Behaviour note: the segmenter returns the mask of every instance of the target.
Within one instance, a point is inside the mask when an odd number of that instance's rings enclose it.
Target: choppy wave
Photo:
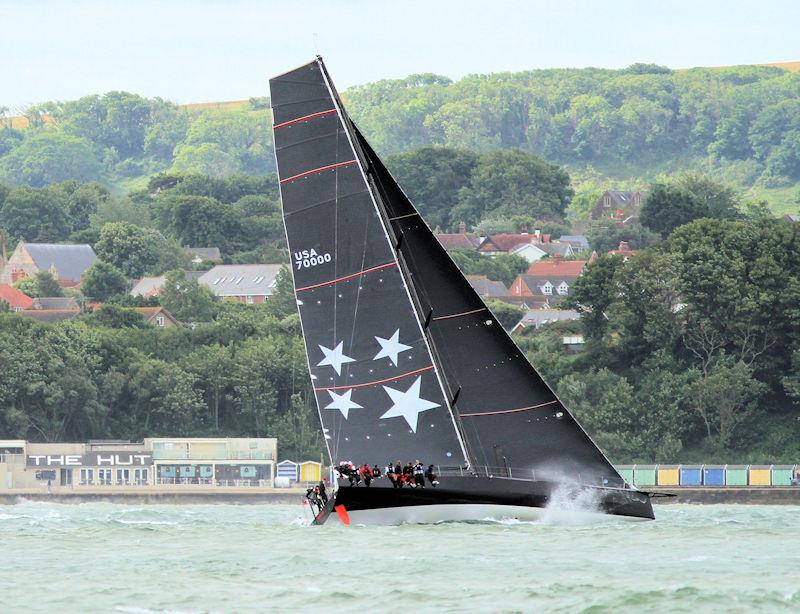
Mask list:
[[[53,612],[118,611],[132,614],[213,612],[310,611],[328,610],[408,612],[471,611],[564,611],[639,612],[643,610],[709,612],[796,611],[800,608],[800,507],[741,506],[658,506],[656,523],[618,523],[601,519],[595,524],[548,521],[489,520],[485,522],[381,527],[309,527],[301,506],[170,505],[130,506],[101,503],[73,505],[25,502],[0,508],[0,546],[15,555],[4,568],[0,612]],[[592,502],[566,496],[552,504],[561,519],[565,511],[583,515]]]

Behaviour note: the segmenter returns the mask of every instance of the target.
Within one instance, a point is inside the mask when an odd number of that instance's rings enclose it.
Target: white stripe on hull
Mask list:
[[[420,523],[429,524],[441,522],[518,520],[523,521],[551,521],[555,524],[563,523],[580,524],[609,520],[613,518],[623,518],[627,520],[644,520],[625,516],[613,516],[596,511],[584,510],[484,504],[438,504],[430,505],[405,506],[352,511],[348,511],[351,525],[394,525],[408,523]],[[338,514],[334,511],[326,522],[341,524]]]

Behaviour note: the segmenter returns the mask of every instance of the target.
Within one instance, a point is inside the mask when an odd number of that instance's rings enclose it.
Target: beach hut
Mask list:
[[[300,482],[319,482],[321,479],[322,467],[321,463],[313,461],[307,461],[300,463]]]
[[[633,466],[617,466],[616,468],[618,472],[623,479],[627,484],[633,484]]]
[[[789,465],[772,465],[772,473],[771,480],[772,486],[790,486],[793,475],[794,474],[795,466]]]
[[[680,466],[680,486],[701,486],[703,475],[701,466]]]
[[[754,486],[771,486],[771,466],[757,466],[751,465],[749,468],[749,485]]]
[[[652,486],[656,485],[656,467],[653,465],[633,465],[633,484],[636,486]]]
[[[675,465],[659,465],[657,471],[657,484],[660,486],[676,486],[680,485],[679,476],[679,466]]]
[[[703,486],[725,486],[725,466],[704,465],[702,471]]]
[[[299,479],[299,464],[289,460],[285,460],[277,463],[276,477],[281,478],[286,478],[293,482],[297,482]]]
[[[726,465],[725,472],[725,482],[726,486],[748,486],[748,473],[746,465]]]

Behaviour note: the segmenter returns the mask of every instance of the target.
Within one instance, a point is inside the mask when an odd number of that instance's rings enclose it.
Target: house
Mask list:
[[[42,322],[51,323],[56,323],[73,319],[81,314],[82,312],[70,309],[64,310],[52,309],[48,310],[36,309],[27,309],[19,312],[20,315]]]
[[[478,295],[485,299],[497,299],[501,300],[507,298],[509,294],[508,290],[503,282],[491,280],[486,275],[465,275],[467,280]]]
[[[559,258],[534,262],[526,273],[518,276],[512,284],[510,291],[511,296],[524,298],[529,307],[533,307],[528,301],[547,299],[548,306],[554,306],[561,302],[569,296],[570,288],[581,274],[587,262],[583,261],[566,261]]]
[[[15,312],[19,312],[25,309],[29,309],[33,303],[33,299],[19,290],[7,284],[0,284],[0,303],[4,303],[8,305],[9,309]]]
[[[638,222],[638,218],[643,200],[646,198],[647,192],[643,191],[606,190],[600,197],[590,212],[590,218],[593,220],[610,219],[616,223],[622,225]]]
[[[153,277],[144,277],[136,282],[130,292],[131,296],[142,296],[146,298],[159,295],[161,289],[165,282],[165,275]],[[185,271],[185,280],[198,279],[205,273],[202,271]]]
[[[219,248],[215,247],[185,247],[184,252],[189,255],[193,264],[198,265],[210,261],[221,261],[221,253]]]
[[[181,326],[181,323],[168,311],[162,307],[142,307],[133,309],[140,314],[145,322],[157,328],[168,328]]]
[[[785,214],[782,219],[787,222],[794,223],[800,223],[800,215],[794,214]]]
[[[217,265],[197,278],[200,283],[209,287],[216,296],[225,299],[250,304],[256,304],[261,303],[274,292],[277,277],[284,265],[280,264],[249,264],[245,265]]]
[[[614,250],[608,252],[609,255],[621,255],[626,262],[630,257],[639,253],[639,250],[634,250],[630,249],[630,244],[626,241],[620,241],[618,248]]]
[[[477,249],[484,238],[476,235],[467,233],[465,222],[459,223],[459,229],[458,233],[438,233],[435,235],[437,239],[444,248],[448,250],[453,249],[462,249],[473,250]]]
[[[562,235],[558,240],[559,243],[565,243],[570,245],[575,254],[579,254],[590,249],[590,245],[586,236],[581,234],[575,235]]]
[[[73,311],[80,312],[81,308],[76,299],[71,297],[41,297],[39,298],[34,298],[30,310],[49,311],[55,310],[62,311]]]
[[[478,249],[481,254],[493,256],[502,253],[515,254],[525,258],[530,264],[548,256],[573,257],[574,252],[570,244],[551,241],[550,235],[541,233],[537,230],[532,234],[525,231],[513,234],[498,234],[487,236]]]
[[[87,244],[52,244],[19,242],[17,246],[0,273],[0,283],[12,284],[21,279],[35,274],[40,271],[49,271],[62,287],[73,287],[79,284],[84,273],[94,262],[98,258],[91,246]]]
[[[518,323],[511,330],[512,333],[520,331],[531,327],[537,329],[541,326],[552,322],[578,320],[581,314],[574,310],[548,309],[531,309],[526,312]]]

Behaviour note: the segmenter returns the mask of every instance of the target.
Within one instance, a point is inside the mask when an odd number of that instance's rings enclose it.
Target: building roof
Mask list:
[[[580,276],[587,261],[581,260],[573,261],[557,259],[547,259],[538,261],[532,264],[527,271],[527,275],[532,276],[549,278],[551,279],[555,277],[573,279]]]
[[[503,297],[507,297],[509,293],[503,282],[491,280],[486,276],[482,275],[465,275],[466,278],[476,293],[485,298]]]
[[[520,328],[524,328],[532,326],[536,328],[544,324],[559,321],[579,320],[580,314],[574,310],[548,309],[533,309],[527,311],[523,316],[519,323],[513,328],[514,332]]]
[[[534,243],[537,238],[536,234],[524,233],[519,233],[511,234],[501,233],[487,236],[486,240],[480,246],[479,251],[488,252],[498,251],[501,252],[508,252],[515,248],[525,244]],[[535,243],[539,246],[538,242]]]
[[[574,281],[574,277],[555,276],[547,277],[523,274],[519,277],[533,295],[544,294],[543,287],[549,282],[554,290],[564,282],[568,287]],[[564,295],[552,294],[546,295],[556,299]]]
[[[41,297],[39,298],[34,298],[31,309],[36,310],[61,310],[80,311],[80,306],[74,298],[70,297]]]
[[[789,222],[796,223],[800,222],[800,215],[794,214],[786,214],[783,219]]]
[[[446,249],[464,249],[475,250],[480,244],[480,238],[477,236],[472,234],[458,233],[441,233],[435,235],[440,244]]]
[[[33,303],[33,299],[14,287],[6,284],[0,284],[0,301],[7,303],[12,309],[16,308],[29,309]]]
[[[185,247],[184,251],[191,256],[196,256],[203,260],[221,260],[221,253],[219,247]]]
[[[57,244],[35,243],[23,243],[22,245],[31,257],[39,270],[49,270],[52,266],[57,270],[59,279],[78,281],[86,270],[93,264],[97,257],[91,246],[87,244]]]
[[[536,243],[535,246],[542,250],[547,254],[551,256],[559,256],[566,257],[574,255],[572,247],[569,243],[562,243],[551,242],[547,243]]]
[[[563,235],[557,240],[561,243],[568,243],[574,248],[572,249],[587,250],[591,247],[586,236],[584,235]]]
[[[68,309],[69,310],[55,310],[28,309],[20,312],[19,313],[24,316],[29,317],[38,321],[53,323],[61,322],[72,319],[80,315],[80,311]]]
[[[247,265],[218,265],[201,275],[198,281],[209,287],[216,296],[268,296],[273,293],[276,279],[278,274],[284,265],[280,264],[251,264]]]
[[[165,275],[153,277],[144,277],[135,283],[130,292],[131,296],[140,296],[149,297],[158,295],[165,282]],[[199,279],[204,273],[204,271],[185,271],[185,280]]]
[[[173,322],[176,326],[180,326],[180,323],[169,311],[162,307],[139,307],[134,309],[137,313],[141,314],[144,320],[149,323],[152,323],[157,316],[161,315]]]

